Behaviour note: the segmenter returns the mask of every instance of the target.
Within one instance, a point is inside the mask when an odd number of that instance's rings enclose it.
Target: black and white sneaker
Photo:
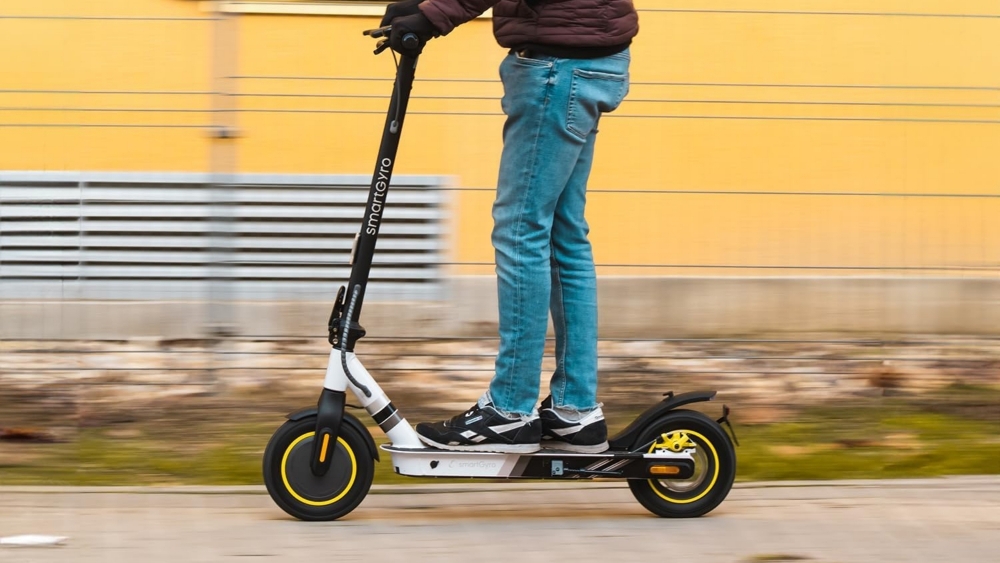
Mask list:
[[[487,395],[468,411],[443,422],[417,424],[416,430],[421,441],[430,446],[445,450],[508,453],[533,453],[540,449],[541,425],[538,415],[508,417],[498,412]]]
[[[607,441],[607,426],[600,406],[591,411],[574,416],[567,413],[561,414],[552,407],[551,397],[547,397],[541,404],[540,413],[540,418],[542,425],[542,440],[541,444],[543,448],[580,453],[599,453],[605,451],[610,447]]]

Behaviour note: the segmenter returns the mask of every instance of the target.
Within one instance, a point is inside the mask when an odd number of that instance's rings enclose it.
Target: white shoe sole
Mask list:
[[[564,442],[544,441],[541,445],[544,450],[553,450],[577,453],[591,454],[602,453],[609,449],[609,443],[606,441],[600,444],[592,445],[575,445]]]
[[[469,445],[451,445],[438,443],[423,436],[418,434],[419,439],[424,443],[434,448],[449,451],[457,451],[487,453],[505,453],[526,454],[535,453],[541,449],[540,444],[489,444],[489,443]]]

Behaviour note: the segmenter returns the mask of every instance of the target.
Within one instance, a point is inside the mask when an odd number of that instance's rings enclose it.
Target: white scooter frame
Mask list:
[[[395,472],[402,475],[418,477],[458,477],[491,478],[546,477],[545,475],[524,475],[532,458],[551,460],[589,460],[588,471],[604,471],[608,477],[614,471],[637,460],[635,456],[620,459],[620,452],[609,451],[601,454],[580,454],[551,450],[528,454],[447,451],[428,447],[421,442],[415,430],[399,412],[353,352],[347,353],[346,358],[352,376],[370,391],[370,397],[352,385],[342,367],[342,350],[332,350],[324,386],[327,390],[343,392],[349,387],[361,404],[379,425],[391,443],[380,448],[391,454]],[[658,463],[664,467],[675,467],[678,460],[687,461],[681,468],[694,464],[694,448],[675,452],[663,447],[650,453],[639,454],[646,463]],[[550,476],[558,476],[550,467]],[[563,470],[572,469],[564,463]],[[679,470],[678,475],[687,473]]]

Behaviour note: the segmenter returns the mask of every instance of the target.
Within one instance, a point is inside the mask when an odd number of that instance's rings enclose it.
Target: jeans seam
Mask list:
[[[578,86],[576,69],[574,71],[571,79],[568,111],[567,116],[567,128],[570,133],[578,138],[582,137],[585,142],[585,137],[575,125],[575,105],[577,97],[577,86]]]
[[[567,342],[567,336],[565,318],[565,308],[564,295],[558,260],[555,255],[554,245],[550,242],[552,246],[551,253],[553,261],[550,265],[554,274],[553,278],[554,286],[558,284],[559,292],[558,304],[560,308],[560,315],[562,319],[562,327],[560,340],[563,356],[556,358],[556,364],[557,372],[561,367],[563,375],[561,383],[560,396],[560,402],[564,401],[568,382],[568,375],[565,369],[565,357]],[[557,403],[553,397],[553,405],[558,407]]]

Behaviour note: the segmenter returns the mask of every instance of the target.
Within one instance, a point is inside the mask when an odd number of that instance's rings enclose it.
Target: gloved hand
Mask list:
[[[414,56],[419,54],[423,44],[441,34],[438,30],[423,13],[418,11],[417,13],[393,19],[390,23],[393,26],[390,34],[390,47],[400,54]],[[421,41],[421,48],[415,49],[407,49],[402,44],[403,37],[409,33],[414,33]]]
[[[419,4],[424,0],[401,0],[387,5],[385,13],[380,23],[380,27],[384,27],[390,25],[393,19],[418,13],[420,13]]]

